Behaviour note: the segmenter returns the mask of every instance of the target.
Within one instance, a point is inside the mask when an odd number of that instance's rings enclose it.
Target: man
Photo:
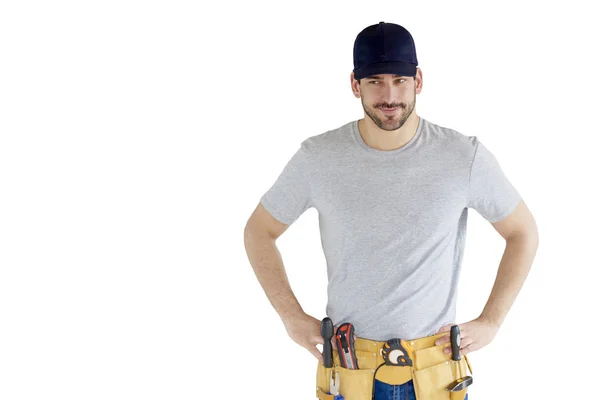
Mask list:
[[[492,341],[524,282],[533,261],[538,243],[537,228],[533,217],[519,194],[503,173],[495,157],[478,139],[435,124],[417,115],[415,104],[423,84],[423,74],[418,65],[413,37],[404,27],[394,24],[381,22],[361,30],[354,43],[354,69],[350,75],[352,92],[362,102],[364,118],[304,140],[273,185],[262,197],[245,227],[245,246],[256,275],[291,338],[322,362],[324,357],[315,345],[324,343],[320,333],[320,320],[305,314],[290,288],[275,241],[303,212],[312,207],[317,208],[329,282],[326,314],[337,326],[345,322],[353,323],[356,337],[379,341],[395,338],[420,338],[443,333],[435,342],[446,354],[450,354],[450,326],[457,324],[460,329],[460,356],[481,348]],[[506,247],[489,300],[478,318],[464,323],[455,323],[457,288],[466,236],[468,208],[472,208],[485,218],[506,241]],[[415,399],[412,379],[398,386],[374,378],[375,398],[391,398],[392,394]]]

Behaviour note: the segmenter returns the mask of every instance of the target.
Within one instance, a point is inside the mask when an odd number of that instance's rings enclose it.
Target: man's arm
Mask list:
[[[490,296],[479,318],[487,321],[499,327],[503,322],[507,314],[518,294],[530,270],[537,250],[539,241],[536,223],[530,211],[522,200],[513,213],[501,221],[491,224],[506,241],[506,247],[500,263],[496,279]]]
[[[269,300],[280,316],[289,335],[294,341],[309,351],[314,357],[323,362],[322,354],[316,346],[324,343],[320,333],[320,321],[304,312],[292,291],[285,271],[281,255],[275,244],[276,240],[290,226],[277,220],[259,203],[257,207],[248,221],[244,230],[244,241],[247,254],[250,262],[259,281]]]
[[[276,219],[259,203],[257,207],[249,219],[244,230],[244,243],[249,260],[258,279],[269,300],[276,311],[284,321],[289,318],[304,312],[291,289],[283,263],[281,255],[275,243],[278,237],[288,229],[289,225],[280,222]]]
[[[506,241],[506,246],[490,296],[480,316],[474,320],[459,325],[460,331],[465,340],[461,340],[461,356],[486,346],[492,341],[500,327],[520,290],[527,276],[533,262],[538,245],[538,234],[535,221],[525,203],[521,201],[510,215],[504,219],[492,224],[495,228]],[[437,345],[450,344],[450,334],[441,337],[434,342]],[[440,328],[437,333],[449,332],[453,324],[449,324]],[[446,346],[444,350],[447,355],[451,353],[450,346]]]

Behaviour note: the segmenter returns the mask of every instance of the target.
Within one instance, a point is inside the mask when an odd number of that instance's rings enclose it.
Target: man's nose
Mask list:
[[[389,105],[393,104],[395,95],[394,92],[394,88],[392,84],[385,84],[383,91],[383,97],[382,101],[386,104]]]

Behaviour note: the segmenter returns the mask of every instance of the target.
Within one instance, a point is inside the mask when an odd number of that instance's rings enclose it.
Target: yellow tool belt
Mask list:
[[[450,334],[446,332],[426,337],[408,340],[401,340],[412,362],[412,366],[396,366],[386,365],[382,353],[386,341],[374,341],[362,338],[357,338],[354,344],[358,367],[354,370],[341,367],[338,351],[333,348],[333,367],[327,368],[319,360],[317,371],[317,397],[322,400],[334,400],[334,395],[330,394],[330,379],[333,373],[337,372],[339,377],[339,393],[347,400],[372,400],[374,379],[378,380],[391,385],[399,385],[407,382],[412,379],[417,400],[464,400],[468,387],[456,392],[447,391],[446,387],[458,379],[467,376],[467,365],[472,376],[471,366],[466,355],[461,356],[460,362],[452,360],[451,354],[446,354],[443,350],[448,344],[436,346],[433,342],[442,336]]]

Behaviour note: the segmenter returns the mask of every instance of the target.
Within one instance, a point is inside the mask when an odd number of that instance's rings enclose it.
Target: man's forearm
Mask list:
[[[522,287],[532,265],[537,249],[538,243],[537,236],[533,235],[519,235],[507,239],[504,253],[499,266],[497,276],[490,296],[479,318],[481,318],[491,322],[499,327],[503,322],[508,312]]]
[[[279,250],[276,246],[275,240],[266,233],[247,227],[244,233],[244,241],[246,250],[249,260],[258,279],[269,300],[276,311],[284,321],[291,316],[304,312],[291,289]]]

